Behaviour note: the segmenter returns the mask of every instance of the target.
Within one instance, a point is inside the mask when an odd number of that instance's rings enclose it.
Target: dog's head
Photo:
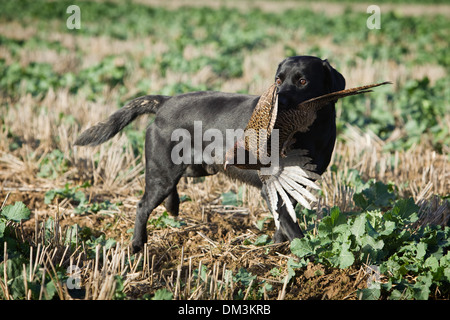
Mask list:
[[[345,80],[343,76],[331,66],[327,60],[323,60],[319,58],[311,56],[297,56],[287,58],[280,63],[276,72],[275,81],[278,86],[278,94],[279,104],[281,108],[288,108],[296,106],[302,102],[315,97],[323,95],[328,93],[345,89]]]

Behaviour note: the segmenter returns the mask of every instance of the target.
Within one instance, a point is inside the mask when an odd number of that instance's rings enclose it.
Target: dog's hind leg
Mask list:
[[[176,186],[182,174],[182,171],[177,176],[171,175],[167,180],[168,176],[164,177],[158,172],[151,172],[154,170],[146,170],[146,185],[144,194],[142,198],[138,203],[132,244],[133,252],[139,252],[147,241],[147,222],[152,211],[163,202],[166,197],[171,198],[173,202],[171,203],[172,207],[166,209],[173,214],[178,212],[178,203],[176,206],[174,199],[179,201],[178,195],[176,190]],[[175,199],[173,197],[175,195]]]
[[[214,166],[200,165],[188,165],[183,174],[184,177],[201,177],[216,174],[219,170],[214,170]],[[165,208],[170,214],[174,216],[178,216],[179,212],[180,199],[176,188],[176,186],[166,199],[164,203]]]
[[[132,245],[133,252],[139,252],[147,241],[147,222],[150,215],[154,209],[164,201],[168,196],[171,201],[171,205],[167,209],[177,213],[179,200],[176,187],[186,167],[185,165],[176,165],[171,161],[170,146],[168,141],[159,136],[155,127],[150,126],[147,131],[145,145],[145,157],[146,161],[145,168],[145,190],[142,199],[138,202]]]
[[[180,200],[176,187],[173,190],[166,199],[164,203],[164,205],[169,214],[171,214],[173,216],[178,216],[179,212],[179,208]]]

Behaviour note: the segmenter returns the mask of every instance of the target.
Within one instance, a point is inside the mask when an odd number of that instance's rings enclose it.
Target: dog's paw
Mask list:
[[[139,241],[136,239],[134,239],[131,245],[131,248],[132,254],[136,254],[142,251],[144,247],[144,243],[143,241]]]

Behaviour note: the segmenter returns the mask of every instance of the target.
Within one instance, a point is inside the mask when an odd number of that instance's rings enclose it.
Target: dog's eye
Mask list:
[[[298,82],[299,84],[303,86],[304,85],[307,83],[307,80],[303,78],[301,78]]]
[[[282,80],[279,78],[277,78],[276,81],[276,85],[281,85],[282,84]]]

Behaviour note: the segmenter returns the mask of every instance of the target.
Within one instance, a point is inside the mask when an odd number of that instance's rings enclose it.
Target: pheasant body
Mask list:
[[[321,177],[314,172],[316,166],[311,163],[312,159],[307,156],[307,152],[303,150],[290,150],[290,146],[295,142],[294,135],[298,132],[306,132],[316,119],[317,111],[324,106],[341,98],[348,96],[371,92],[370,88],[380,86],[391,82],[384,82],[368,85],[334,92],[310,99],[301,103],[296,107],[282,110],[278,110],[277,86],[273,83],[261,96],[244,131],[244,136],[226,153],[224,166],[225,170],[228,165],[234,165],[242,169],[256,169],[261,180],[265,186],[270,210],[274,216],[276,226],[279,227],[279,217],[277,212],[278,200],[281,199],[294,222],[297,218],[290,198],[294,199],[304,207],[310,209],[312,202],[317,201],[316,197],[306,188],[319,189],[315,181]],[[272,167],[268,169],[259,161],[262,156],[270,156],[270,142],[269,138],[274,129],[279,129],[279,147],[277,151],[282,159],[279,166]],[[253,163],[236,163],[238,150],[244,151],[249,157],[258,160]]]

